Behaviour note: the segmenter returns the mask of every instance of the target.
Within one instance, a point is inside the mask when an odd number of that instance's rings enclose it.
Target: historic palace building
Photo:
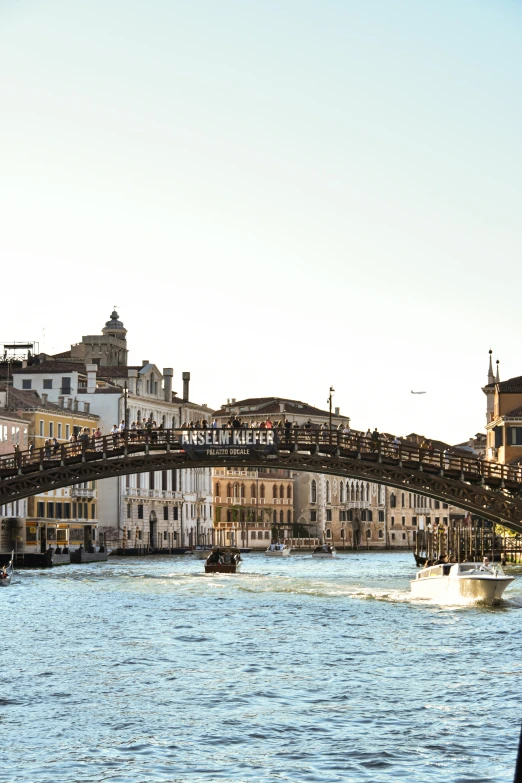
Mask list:
[[[265,549],[273,538],[282,540],[291,537],[294,530],[294,481],[289,471],[279,470],[231,470],[224,468],[216,468],[213,472],[214,518],[215,544],[232,544],[259,549]]]

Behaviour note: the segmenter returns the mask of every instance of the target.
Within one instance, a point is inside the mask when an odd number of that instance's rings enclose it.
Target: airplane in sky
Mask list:
[[[424,394],[427,392],[423,391],[416,391],[418,392],[411,390],[411,393],[414,394]]]

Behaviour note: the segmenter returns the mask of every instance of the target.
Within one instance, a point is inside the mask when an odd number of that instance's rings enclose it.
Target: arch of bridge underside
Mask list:
[[[245,456],[230,456],[208,455],[183,448],[179,432],[164,431],[155,433],[117,438],[108,436],[81,448],[78,444],[62,446],[58,452],[39,451],[36,455],[25,452],[0,458],[0,505],[22,498],[82,482],[151,471],[200,467],[251,468],[279,468],[297,471],[323,473],[383,484],[446,502],[494,522],[503,524],[518,532],[522,532],[522,470],[462,457],[457,457],[404,444],[374,443],[360,434],[316,433],[301,431],[290,434],[281,432],[278,446],[270,453],[264,453],[262,449],[251,448]]]

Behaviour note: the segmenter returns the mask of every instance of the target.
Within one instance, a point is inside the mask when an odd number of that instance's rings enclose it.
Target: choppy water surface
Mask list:
[[[0,781],[20,780],[41,783],[177,781],[283,782],[392,781],[512,781],[522,710],[522,578],[512,583],[504,606],[451,608],[410,601],[408,579],[415,573],[411,554],[362,554],[327,561],[299,555],[282,560],[256,555],[245,556],[242,575],[204,576],[202,562],[187,558],[112,559],[109,563],[18,573],[16,584],[0,591],[0,607],[4,637],[1,656]]]

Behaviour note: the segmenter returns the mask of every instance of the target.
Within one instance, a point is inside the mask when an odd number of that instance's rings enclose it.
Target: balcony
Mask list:
[[[72,498],[87,498],[92,499],[95,495],[95,490],[88,488],[77,488],[79,487],[71,487],[70,494]]]
[[[124,494],[128,497],[148,498],[167,499],[182,499],[182,491],[170,490],[148,489],[131,487],[127,487]]]

